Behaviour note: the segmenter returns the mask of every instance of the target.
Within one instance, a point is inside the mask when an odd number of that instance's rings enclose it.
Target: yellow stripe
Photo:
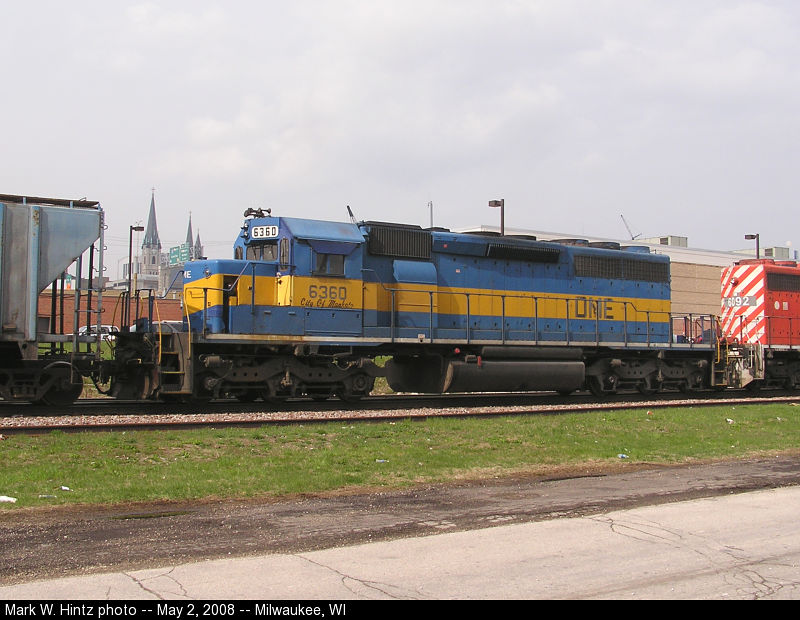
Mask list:
[[[284,276],[277,278],[261,276],[256,277],[255,298],[252,297],[252,276],[241,275],[229,300],[229,305],[265,305],[376,310],[382,312],[391,312],[393,295],[396,311],[467,315],[467,299],[471,316],[505,316],[510,318],[537,317],[542,319],[573,318],[595,320],[646,321],[655,322],[667,322],[671,308],[670,300],[614,297],[590,295],[585,296],[466,288],[440,287],[418,284],[393,284],[386,286],[376,283],[363,283],[359,280],[332,277]],[[223,274],[215,274],[206,278],[186,284],[184,292],[187,313],[202,310],[204,288],[208,289],[206,296],[207,307],[222,304]]]
[[[513,291],[494,291],[486,289],[450,288],[419,285],[393,284],[395,308],[399,311],[411,311],[428,312],[433,305],[433,311],[442,314],[466,315],[469,307],[469,315],[518,317],[565,318],[568,312],[570,318],[578,318],[610,320],[646,321],[649,313],[651,322],[668,322],[671,309],[670,300],[593,296],[584,296]],[[365,308],[388,312],[392,309],[392,292],[377,284],[366,283],[365,288]]]

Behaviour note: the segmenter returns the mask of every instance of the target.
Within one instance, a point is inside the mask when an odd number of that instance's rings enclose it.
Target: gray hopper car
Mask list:
[[[81,292],[83,256],[89,250],[89,273],[102,273],[103,234],[104,224],[103,211],[97,201],[29,197],[0,194],[0,398],[7,400],[22,400],[54,405],[69,404],[81,394],[82,386],[80,367],[99,362],[100,337],[78,336],[79,311],[82,293],[91,300],[91,284]],[[50,286],[53,290],[51,316],[41,316],[39,309],[39,294]],[[64,291],[65,272],[74,262],[77,266],[74,290]],[[99,320],[102,298],[98,295],[87,308]],[[64,317],[64,295],[73,296],[72,317]],[[100,240],[96,253],[94,243]]]

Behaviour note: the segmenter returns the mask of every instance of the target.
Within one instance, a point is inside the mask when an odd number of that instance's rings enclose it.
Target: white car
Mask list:
[[[101,325],[99,327],[102,340],[106,341],[110,341],[114,339],[119,331],[118,327],[111,325]],[[83,336],[88,335],[95,335],[95,326],[84,326],[80,328],[78,333]]]

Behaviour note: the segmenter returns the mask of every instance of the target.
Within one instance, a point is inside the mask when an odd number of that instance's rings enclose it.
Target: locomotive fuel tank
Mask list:
[[[390,386],[397,391],[420,392],[471,392],[536,391],[551,390],[566,393],[581,389],[585,379],[585,369],[581,348],[529,347],[501,347],[487,346],[479,349],[474,353],[448,359],[438,356],[396,357],[387,364],[387,380]]]

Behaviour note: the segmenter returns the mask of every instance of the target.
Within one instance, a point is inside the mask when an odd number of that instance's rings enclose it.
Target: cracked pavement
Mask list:
[[[771,497],[745,491],[800,494],[800,454],[672,467],[620,465],[611,471],[563,471],[560,476],[503,478],[388,492],[296,498],[278,501],[171,503],[96,508],[86,507],[1,513],[0,598],[16,598],[15,591],[33,599],[37,580],[60,578],[47,584],[52,597],[72,598],[84,575],[91,575],[93,598],[295,598],[374,599],[478,598],[489,587],[492,598],[636,598],[636,592],[658,593],[655,597],[680,597],[694,581],[705,584],[712,597],[755,598],[797,598],[800,569],[789,537],[770,531],[777,520],[755,528],[756,520],[736,511],[765,509],[749,507],[750,496]],[[763,541],[739,540],[714,528],[730,518],[754,540],[759,531]],[[711,522],[698,529],[699,521],[670,515],[691,506]],[[730,507],[707,508],[710,501],[730,503]],[[622,582],[610,578],[621,570],[626,576]],[[513,576],[518,567],[528,571],[525,576]]]

